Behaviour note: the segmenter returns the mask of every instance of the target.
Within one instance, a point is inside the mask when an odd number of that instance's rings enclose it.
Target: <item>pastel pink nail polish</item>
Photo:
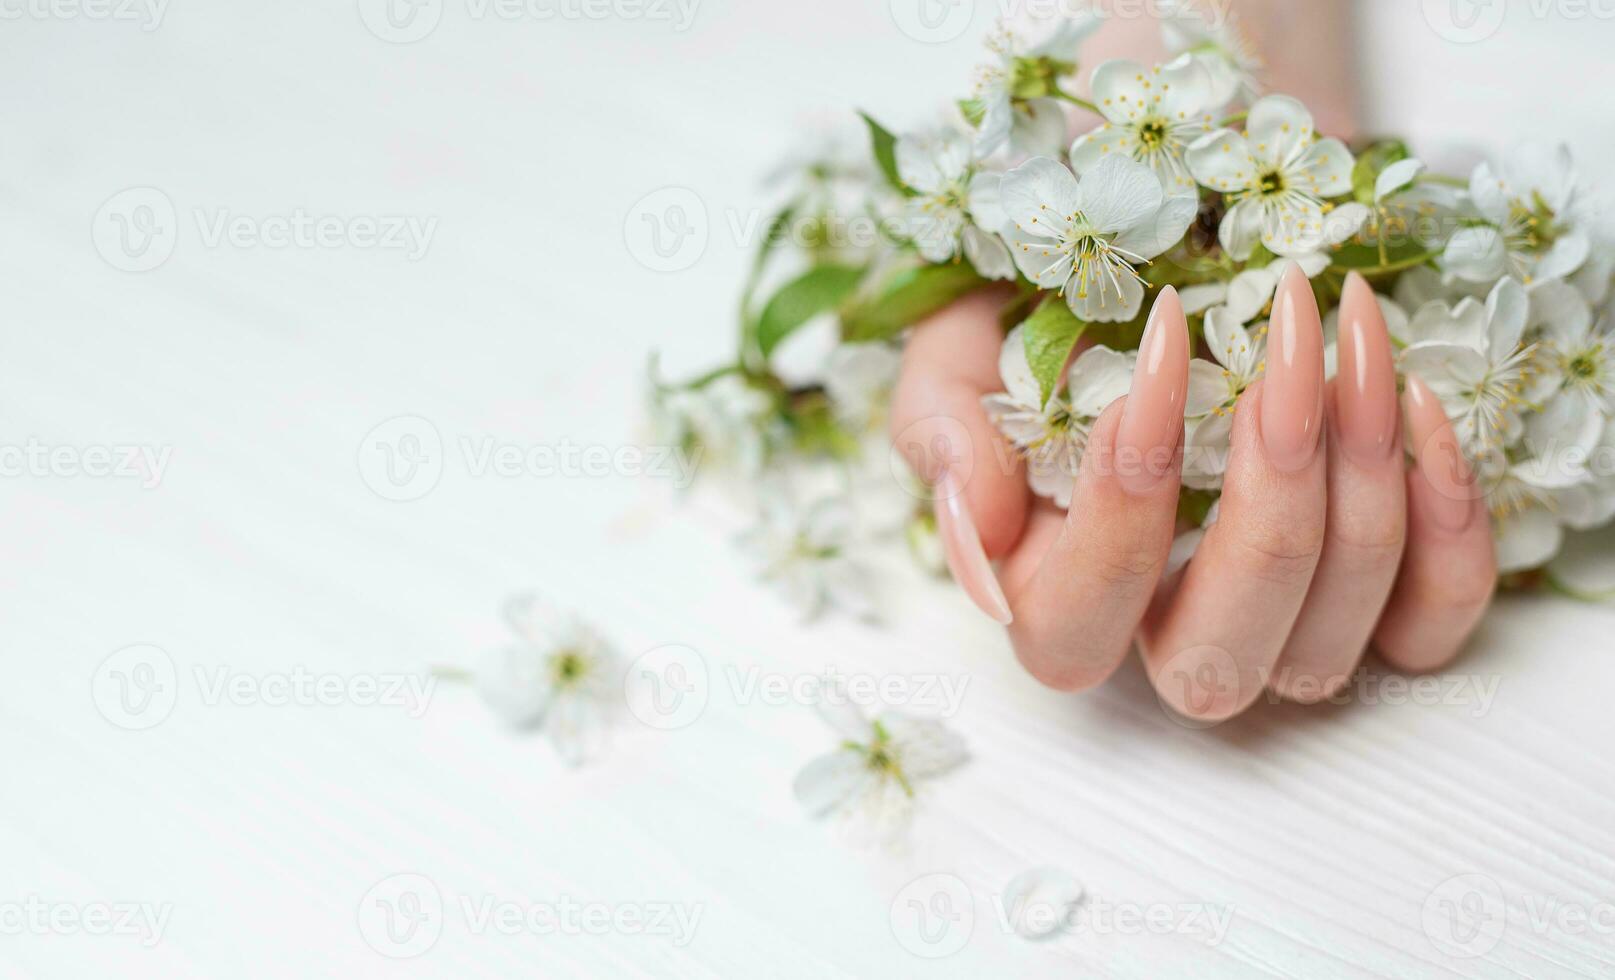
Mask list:
[[[1410,375],[1406,379],[1405,406],[1411,450],[1426,484],[1414,492],[1419,508],[1439,526],[1453,533],[1465,531],[1474,519],[1477,508],[1474,502],[1479,495],[1479,490],[1470,467],[1462,452],[1443,407],[1425,383],[1416,376]]]
[[[1322,423],[1324,371],[1321,321],[1314,293],[1305,275],[1296,263],[1289,263],[1276,292],[1269,328],[1266,371],[1259,424],[1268,458],[1280,471],[1293,472],[1306,467],[1316,455]]]
[[[1117,478],[1127,492],[1138,496],[1152,491],[1173,468],[1173,459],[1181,438],[1187,385],[1189,353],[1187,323],[1176,290],[1168,285],[1158,296],[1142,337],[1129,394],[1117,429],[1115,460]]]
[[[946,559],[953,576],[978,608],[1002,625],[1008,625],[1014,620],[1009,605],[988,559],[968,507],[962,484],[951,469],[944,469],[935,487],[935,513]]]
[[[1347,454],[1360,465],[1369,466],[1389,461],[1395,440],[1398,410],[1395,369],[1387,327],[1378,301],[1367,281],[1354,271],[1347,277],[1340,307],[1340,325],[1337,345],[1339,364],[1336,386],[1337,427]]]

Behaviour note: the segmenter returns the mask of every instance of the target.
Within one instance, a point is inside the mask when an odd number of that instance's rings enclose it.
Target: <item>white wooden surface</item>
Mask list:
[[[658,346],[677,371],[723,352],[744,255],[720,216],[758,206],[756,179],[808,111],[860,104],[900,123],[975,59],[974,41],[919,45],[896,31],[886,4],[767,5],[705,0],[688,32],[636,20],[475,20],[456,2],[426,40],[392,46],[367,33],[353,4],[173,3],[159,26],[30,16],[0,24],[0,444],[172,449],[161,484],[23,472],[0,480],[0,745],[0,971],[9,976],[975,976],[1615,976],[1615,812],[1609,611],[1552,600],[1505,600],[1448,682],[1466,685],[1455,703],[1269,706],[1209,733],[1169,721],[1134,667],[1083,698],[1044,692],[1017,670],[999,633],[947,587],[897,579],[884,632],[837,620],[808,630],[748,576],[724,541],[728,519],[705,505],[674,507],[664,484],[635,478],[475,478],[456,449],[461,438],[525,445],[634,445],[642,356]],[[541,738],[503,733],[468,689],[440,686],[419,718],[394,705],[207,703],[204,679],[310,673],[383,678],[470,659],[503,638],[496,605],[522,587],[539,590],[605,624],[627,655],[674,642],[697,648],[711,673],[710,703],[696,723],[670,733],[625,723],[603,764],[568,773]],[[927,788],[911,845],[899,854],[853,849],[799,815],[789,780],[833,739],[805,707],[741,702],[730,682],[754,670],[789,676],[826,669],[947,678],[969,686],[954,725],[970,740],[973,762]],[[1386,124],[1434,115],[1449,77],[1489,80],[1488,59],[1565,42],[1526,75],[1558,72],[1608,21],[1522,23],[1482,46],[1445,46],[1389,1],[1365,5],[1376,30],[1407,33],[1376,78],[1405,76],[1418,96],[1376,110]],[[358,248],[207,247],[194,218],[223,208],[236,215],[406,215],[438,222],[425,258]],[[460,900],[538,905],[569,899],[626,908],[673,902],[701,912],[691,942],[646,935],[476,932]],[[415,503],[383,501],[361,480],[355,456],[371,427],[401,414],[428,418],[448,445],[441,484]],[[633,262],[622,229],[635,201],[664,185],[693,189],[710,215],[711,242],[689,270],[659,275]],[[158,187],[174,204],[180,234],[171,259],[146,274],[114,270],[91,243],[97,208],[126,187]],[[1004,934],[992,905],[1012,876],[1038,865],[1067,869],[1088,889],[1078,929],[1044,944]],[[412,959],[384,958],[367,942],[366,893],[398,873],[422,874],[446,903],[434,946]],[[130,732],[97,712],[110,653],[155,643],[175,664],[173,712],[152,729]],[[898,915],[936,873],[964,881],[975,924],[961,950],[936,961]],[[1536,116],[1491,119],[1481,138],[1554,121],[1607,165],[1610,109],[1587,94]],[[102,902],[168,908],[160,942],[67,927]],[[1186,918],[1192,912],[1232,916],[1217,943]],[[29,903],[46,905],[57,925],[22,918]]]

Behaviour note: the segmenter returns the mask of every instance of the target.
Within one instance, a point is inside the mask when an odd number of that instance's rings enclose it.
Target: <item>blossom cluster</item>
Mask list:
[[[1398,140],[1353,147],[1319,132],[1300,100],[1263,90],[1262,65],[1233,18],[1205,18],[1192,3],[1179,2],[1163,25],[1171,60],[1157,66],[1112,59],[1087,69],[1079,55],[1102,19],[1091,12],[999,23],[969,90],[940,125],[897,136],[865,116],[872,151],[861,160],[834,149],[806,156],[779,229],[835,213],[870,215],[884,232],[875,247],[850,247],[832,235],[799,237],[791,251],[765,241],[742,308],[743,343],[736,363],[686,386],[657,382],[656,416],[677,435],[737,458],[749,473],[799,473],[806,460],[828,458],[855,472],[883,416],[905,331],[945,304],[996,281],[1012,293],[1000,366],[1004,390],[983,400],[987,415],[1021,457],[1032,491],[1067,507],[1090,429],[1105,406],[1126,392],[1151,299],[1167,285],[1179,290],[1197,345],[1185,407],[1184,487],[1190,514],[1215,516],[1237,400],[1264,373],[1267,323],[1280,272],[1294,262],[1311,278],[1323,312],[1330,374],[1339,299],[1348,273],[1362,274],[1380,296],[1402,371],[1419,375],[1444,405],[1491,514],[1503,575],[1540,570],[1560,552],[1566,533],[1596,529],[1615,519],[1615,221],[1582,184],[1563,145],[1525,145],[1462,176],[1433,173]],[[846,563],[853,524],[825,518],[844,499],[784,525],[773,568],[810,609],[838,593],[862,593]],[[782,354],[824,324],[838,342],[815,377],[791,378],[780,366]],[[910,539],[935,564],[923,530],[925,508],[911,507]],[[1067,142],[1071,118],[1090,120]]]

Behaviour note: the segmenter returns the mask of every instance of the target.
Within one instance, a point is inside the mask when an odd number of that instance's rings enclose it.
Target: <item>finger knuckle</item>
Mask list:
[[[1264,520],[1254,522],[1238,531],[1233,538],[1243,570],[1263,580],[1284,583],[1309,578],[1315,569],[1322,549],[1324,536],[1322,528],[1307,525]]]
[[[1327,531],[1326,548],[1339,554],[1356,567],[1376,568],[1397,564],[1405,548],[1406,534],[1404,521],[1343,520],[1330,523]]]

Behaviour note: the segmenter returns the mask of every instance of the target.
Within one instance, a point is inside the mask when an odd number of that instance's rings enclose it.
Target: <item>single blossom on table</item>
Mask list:
[[[506,603],[506,619],[516,636],[515,642],[485,653],[473,675],[476,690],[491,710],[511,726],[542,729],[563,761],[574,767],[600,754],[621,693],[621,659],[601,635],[582,620],[535,597],[523,595]]]
[[[775,586],[782,596],[808,620],[834,608],[864,619],[874,619],[875,609],[867,571],[848,554],[855,540],[856,512],[845,497],[824,497],[804,506],[797,506],[786,491],[778,490],[762,494],[760,522],[740,537],[740,548],[751,557],[760,577]]]
[[[793,788],[796,799],[812,817],[832,816],[841,822],[842,829],[854,840],[889,843],[899,838],[912,821],[919,783],[949,773],[968,759],[964,740],[941,722],[894,711],[883,712],[872,720],[841,691],[822,695],[815,709],[841,740],[836,749],[809,762],[796,777]]]

